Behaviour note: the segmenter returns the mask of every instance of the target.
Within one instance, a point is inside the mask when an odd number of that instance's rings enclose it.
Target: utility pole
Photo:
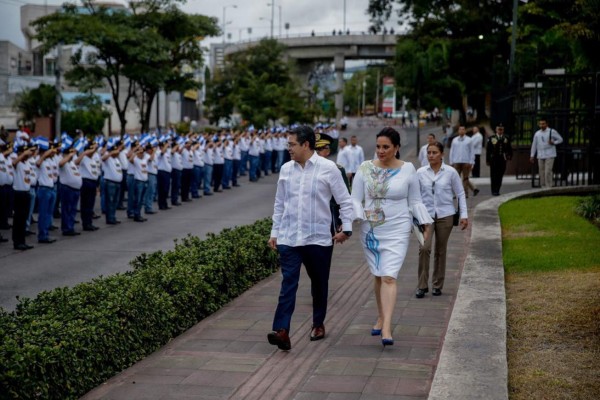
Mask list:
[[[271,20],[270,33],[270,37],[273,38],[274,36],[274,6],[275,8],[274,0],[272,0],[271,3]]]
[[[55,68],[56,81],[55,82],[56,95],[55,102],[55,138],[60,137],[61,133],[61,78],[62,70],[61,66],[62,48],[62,43],[59,43],[57,47],[57,54]]]
[[[343,31],[345,34],[346,30],[346,0],[344,0],[343,3]]]

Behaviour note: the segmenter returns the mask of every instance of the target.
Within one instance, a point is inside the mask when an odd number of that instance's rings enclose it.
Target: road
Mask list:
[[[36,236],[30,236],[27,241],[36,247],[26,252],[14,251],[10,242],[0,245],[0,306],[9,311],[13,310],[17,303],[17,297],[34,297],[42,291],[51,290],[57,287],[70,286],[96,278],[128,270],[130,261],[139,254],[172,249],[174,240],[190,234],[201,237],[211,232],[217,233],[225,228],[248,224],[271,215],[276,186],[277,175],[271,175],[255,183],[249,183],[246,176],[241,181],[241,187],[194,201],[148,217],[148,222],[137,223],[127,219],[124,211],[118,211],[118,218],[124,222],[116,226],[105,225],[103,219],[96,220],[95,224],[101,228],[95,232],[84,232],[79,237],[63,237],[53,232],[58,241],[49,245],[37,244]],[[364,149],[366,158],[370,159],[374,153],[375,135],[383,126],[357,128],[356,121],[351,120],[347,131],[342,132],[342,136],[356,135]],[[401,131],[402,159],[415,162],[415,128]],[[440,127],[427,127],[421,130],[421,144],[428,132],[442,132]],[[10,231],[2,231],[3,235],[10,237]],[[55,219],[55,225],[60,225],[60,221]],[[33,224],[32,229],[38,228]]]

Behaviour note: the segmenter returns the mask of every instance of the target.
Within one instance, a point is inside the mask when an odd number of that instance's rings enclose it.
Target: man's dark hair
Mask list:
[[[343,137],[338,140],[342,141],[347,144],[348,142],[347,138]]]
[[[308,126],[304,125],[295,128],[291,130],[290,134],[296,135],[297,141],[301,145],[305,142],[309,142],[309,148],[314,151],[316,139],[315,134],[312,128]]]
[[[432,137],[434,140],[436,138],[434,133],[429,133],[428,136]]]

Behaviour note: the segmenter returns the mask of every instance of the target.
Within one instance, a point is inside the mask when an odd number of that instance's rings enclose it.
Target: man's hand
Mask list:
[[[349,235],[348,237],[344,232],[340,232],[335,235],[334,235],[332,239],[333,239],[334,243],[342,244],[344,242],[349,239]]]
[[[469,223],[467,218],[463,218],[465,219],[460,219],[459,224],[461,228],[461,230],[465,230],[468,227]]]
[[[425,225],[424,224],[424,229],[423,234],[425,243],[429,238],[432,233],[432,226],[429,224]]]
[[[271,249],[276,250],[277,250],[277,238],[273,237],[272,237],[268,240],[268,244]]]
[[[534,162],[534,158],[532,157],[530,157],[530,163],[533,164]]]

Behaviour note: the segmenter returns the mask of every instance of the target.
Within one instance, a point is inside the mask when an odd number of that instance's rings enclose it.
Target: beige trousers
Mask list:
[[[477,188],[470,182],[469,177],[471,171],[472,165],[467,163],[457,163],[452,166],[457,170],[458,174],[462,177],[463,187],[466,197],[470,196],[469,195],[469,188],[472,192]]]
[[[546,159],[538,159],[538,164],[540,179],[540,185],[543,189],[545,187],[549,188],[554,186],[553,175],[553,170],[554,158],[550,158]]]
[[[435,218],[431,227],[432,233],[424,244],[419,249],[418,286],[419,290],[428,288],[430,259],[433,237],[435,235],[434,264],[432,279],[432,288],[442,289],[444,284],[446,264],[447,243],[451,232],[453,228],[453,215],[442,218]]]

